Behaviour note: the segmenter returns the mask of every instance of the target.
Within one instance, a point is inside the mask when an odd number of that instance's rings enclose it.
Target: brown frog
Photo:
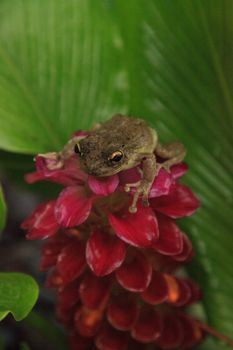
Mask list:
[[[141,196],[144,205],[148,205],[148,195],[153,182],[161,167],[169,171],[171,166],[180,162],[185,158],[186,151],[183,145],[178,142],[162,145],[159,143],[156,130],[152,129],[144,120],[117,114],[107,121],[101,124],[96,125],[88,136],[74,137],[67,143],[61,152],[57,153],[50,153],[51,157],[57,160],[56,164],[52,169],[63,167],[64,160],[70,157],[74,151],[77,153],[81,167],[85,172],[91,175],[102,177],[110,176],[124,170],[137,166],[142,163],[142,170],[140,167],[141,178],[139,182],[126,184],[124,189],[127,193],[131,187],[135,187],[136,191],[134,195],[132,204],[128,210],[134,214],[137,210],[137,201]],[[157,156],[165,161],[157,163],[156,158]]]

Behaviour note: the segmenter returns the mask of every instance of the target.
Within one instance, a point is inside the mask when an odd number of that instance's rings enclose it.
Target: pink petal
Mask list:
[[[74,321],[75,328],[79,333],[81,336],[86,337],[92,337],[96,335],[100,328],[102,321],[102,314],[97,310],[90,310],[83,306],[81,306],[77,311],[75,314]]]
[[[120,172],[119,174],[120,184],[123,186],[128,183],[134,183],[140,180],[141,178],[140,171],[139,173],[138,167],[133,167],[135,168],[128,169]]]
[[[183,176],[188,170],[189,169],[187,164],[183,163],[178,163],[180,164],[173,165],[171,168],[171,173],[173,178],[176,179],[177,179]]]
[[[74,306],[78,302],[79,298],[79,281],[75,280],[75,281],[70,283],[65,286],[61,287],[58,292],[58,303],[63,310],[68,310]]]
[[[55,267],[49,274],[46,279],[45,286],[49,288],[58,288],[62,286],[63,286],[63,279],[60,274]]]
[[[149,196],[151,198],[167,194],[169,191],[173,181],[174,181],[172,175],[163,169],[161,169],[155,179],[151,188]],[[141,176],[139,172],[136,167],[134,168],[123,171],[119,173],[120,183],[123,188],[125,184],[139,182],[137,181],[141,180]],[[133,186],[130,191],[130,193],[134,193],[137,189]]]
[[[64,227],[70,227],[79,225],[83,223],[88,217],[91,211],[92,205],[95,198],[94,196],[88,198],[85,190],[83,186],[72,186],[74,187],[69,187],[63,190],[60,194],[56,203],[55,210],[55,214],[56,218],[60,225]]]
[[[140,311],[140,313],[135,325],[134,326],[131,332],[131,336],[135,339],[141,342],[145,343],[149,343],[154,341],[160,336],[162,332],[163,326],[162,320],[158,313],[153,309],[149,307],[143,306]]]
[[[92,274],[93,273],[90,273],[86,274],[81,283],[79,287],[79,292],[80,298],[82,302],[87,308],[92,309],[97,309],[104,305],[105,303],[108,299],[110,291],[111,284],[111,280],[107,277],[99,278]]]
[[[54,215],[55,201],[49,201],[49,202],[39,205],[29,217],[25,220],[23,222],[21,225],[22,228],[28,230],[27,238],[30,239],[44,239],[52,236],[58,231],[59,225],[56,220]]]
[[[109,274],[120,266],[124,260],[126,251],[126,247],[125,243],[120,240],[116,237],[109,234],[109,233],[96,230],[92,234],[87,243],[86,252],[86,259],[88,264],[93,271],[97,276],[103,276]]]
[[[40,265],[40,270],[44,271],[52,267],[56,264],[58,255],[65,246],[70,243],[71,239],[66,235],[60,232],[58,232],[58,233],[47,241],[46,242],[42,248],[42,251]]]
[[[152,198],[157,197],[168,194],[173,181],[172,175],[163,169],[161,169],[155,179],[150,190],[150,192],[149,197]]]
[[[124,263],[116,272],[116,277],[119,283],[127,290],[135,292],[139,292],[145,290],[148,286],[151,280],[152,272],[152,268],[149,262],[146,257],[142,252],[138,251],[134,251],[128,258]]]
[[[196,322],[186,315],[184,314],[180,314],[179,316],[179,320],[181,323],[183,328],[184,336],[182,343],[182,349],[186,349],[194,347],[196,345],[202,340],[203,336],[203,332]]]
[[[152,245],[153,249],[154,249],[158,252],[165,255],[175,255],[180,254],[183,248],[183,238],[182,233],[178,227],[173,220],[172,220],[167,217],[160,215],[157,216],[158,222],[160,235],[158,240]]]
[[[168,315],[163,318],[164,327],[162,333],[162,335],[156,340],[156,344],[163,349],[173,349],[177,348],[180,349],[180,346],[184,338],[183,329],[181,322],[176,315],[172,316],[173,315]]]
[[[64,325],[62,326],[70,327],[71,324],[73,324],[74,315],[76,310],[76,306],[73,307],[69,309],[65,308],[63,308],[63,305],[57,304],[56,303],[55,310],[55,314],[57,321],[61,322]]]
[[[80,140],[86,137],[87,136],[88,136],[92,133],[89,131],[81,130],[77,130],[72,134],[71,139],[75,136],[78,137],[76,136],[80,137]]]
[[[114,176],[105,177],[103,178],[91,176],[88,176],[88,184],[90,188],[95,194],[100,195],[106,196],[114,192],[118,186],[119,182],[119,178],[118,175],[112,175]]]
[[[128,334],[125,332],[120,331],[116,330],[107,324],[99,333],[96,338],[95,341],[96,345],[99,350],[126,350],[128,347],[128,340],[129,342]]]
[[[202,294],[199,286],[191,280],[190,279],[186,279],[184,282],[189,286],[191,292],[191,296],[188,302],[188,305],[190,305],[197,302],[201,300],[202,296]]]
[[[191,290],[189,286],[185,281],[178,278],[176,278],[176,280],[178,287],[178,297],[176,301],[170,304],[180,307],[181,306],[182,306],[186,305],[189,301],[191,297]]]
[[[48,157],[46,159],[46,155],[42,156],[38,154],[35,159],[36,161],[36,172],[31,173],[26,175],[25,178],[28,183],[33,183],[42,180],[47,180],[61,184],[67,186],[71,186],[80,184],[86,181],[87,175],[81,170],[76,156],[73,156],[66,160],[63,167],[59,169],[50,170],[49,166],[56,166],[56,161],[50,158],[50,153],[48,153]]]
[[[192,215],[196,209],[201,205],[198,200],[190,189],[186,186],[178,184],[174,184],[172,189],[168,195],[159,197],[157,198],[151,199],[151,206],[156,210],[172,218],[179,218]]]
[[[40,264],[40,271],[45,271],[55,266],[57,261],[57,255],[52,255],[53,254],[49,255],[44,255],[41,257]]]
[[[128,293],[123,292],[123,293],[116,295],[108,306],[107,312],[107,316],[108,320],[113,327],[119,330],[125,331],[130,330],[133,326],[137,318],[139,310],[138,304],[136,300],[133,296]]]
[[[165,302],[168,297],[168,286],[166,280],[161,272],[154,271],[153,274],[151,281],[149,285],[146,290],[144,290],[141,294],[141,298],[146,302],[153,305],[159,304]]]
[[[182,235],[183,243],[183,247],[181,252],[177,255],[173,255],[172,258],[172,259],[180,262],[187,261],[191,260],[191,259],[193,255],[193,251],[192,244],[187,236],[183,233]]]
[[[138,206],[138,210],[136,213],[132,214],[127,211],[120,217],[109,213],[109,219],[110,223],[114,230],[117,236],[125,242],[137,247],[149,247],[154,242],[158,239],[159,233],[157,221],[156,217],[153,212],[151,208],[145,208],[141,206]]]
[[[62,250],[58,257],[57,268],[62,278],[64,283],[68,283],[74,280],[79,276],[82,274],[86,265],[85,254],[85,245],[82,241],[77,241],[77,242],[69,244],[64,248]]]

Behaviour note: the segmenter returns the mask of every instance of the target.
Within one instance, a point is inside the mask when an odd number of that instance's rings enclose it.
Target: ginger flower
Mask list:
[[[190,349],[201,341],[206,333],[200,323],[186,312],[186,308],[200,300],[201,294],[198,285],[189,278],[180,276],[177,271],[193,258],[193,249],[188,235],[179,228],[176,219],[192,215],[199,206],[199,201],[189,187],[180,183],[180,179],[188,170],[187,164],[182,163],[172,166],[170,173],[161,168],[155,179],[149,193],[149,206],[145,207],[139,199],[136,213],[130,213],[129,209],[134,193],[133,189],[126,193],[124,189],[127,183],[136,181],[141,177],[137,167],[103,178],[87,175],[80,168],[77,156],[73,152],[61,167],[56,167],[57,159],[53,153],[36,156],[36,172],[26,175],[27,183],[45,180],[59,183],[64,187],[57,198],[43,203],[22,223],[22,227],[27,230],[27,239],[45,239],[42,250],[40,266],[42,271],[48,271],[47,286],[57,289],[56,316],[63,323],[69,335],[71,349],[76,350],[94,349],[109,350],[146,349],[149,343],[151,349]]]

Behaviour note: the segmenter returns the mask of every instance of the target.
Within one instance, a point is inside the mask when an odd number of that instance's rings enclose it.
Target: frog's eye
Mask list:
[[[108,161],[112,164],[118,163],[123,157],[123,152],[119,150],[114,152],[108,157]]]
[[[74,147],[74,152],[80,155],[81,156],[83,156],[83,153],[81,151],[80,144],[78,143],[76,143]]]

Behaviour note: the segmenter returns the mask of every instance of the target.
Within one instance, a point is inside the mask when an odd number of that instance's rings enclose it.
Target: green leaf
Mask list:
[[[232,232],[233,174],[233,140],[232,136],[233,116],[233,45],[232,37],[233,29],[233,2],[225,0],[184,1],[180,0],[147,1],[119,0],[112,7],[116,22],[120,24],[125,50],[125,60],[129,74],[130,98],[129,110],[131,114],[145,117],[157,130],[162,141],[170,142],[178,139],[184,143],[188,151],[187,161],[191,166],[185,181],[190,184],[201,200],[202,206],[194,216],[183,221],[183,228],[191,238],[196,249],[196,257],[189,271],[200,282],[203,292],[203,302],[208,323],[231,338],[233,333],[232,295],[233,291],[233,237]],[[227,349],[225,345],[219,345],[218,349]]]
[[[5,225],[6,219],[6,206],[3,193],[1,185],[0,186],[0,232],[2,231]]]
[[[15,273],[0,273],[0,320],[2,320],[8,313],[12,313],[15,319],[15,320],[19,321],[26,317],[31,310],[35,303],[38,297],[38,287],[34,279],[26,274],[20,273]]]
[[[54,321],[54,320],[48,318],[48,316],[44,317],[38,313],[33,311],[24,319],[23,324],[27,327],[29,331],[32,330],[41,335],[49,344],[53,344],[54,348],[58,350],[66,350],[68,347],[67,340],[65,335],[64,330],[61,329],[57,327],[57,325]]]
[[[2,1],[0,5],[1,20],[0,27],[0,148],[23,153],[34,153],[51,150],[60,149],[75,130],[89,128],[93,123],[107,118],[120,110],[126,110],[127,89],[126,70],[118,63],[123,61],[124,54],[121,39],[116,26],[109,16],[108,9],[104,1],[80,0],[73,1],[53,0],[42,1],[38,0],[13,0],[11,1]]]

